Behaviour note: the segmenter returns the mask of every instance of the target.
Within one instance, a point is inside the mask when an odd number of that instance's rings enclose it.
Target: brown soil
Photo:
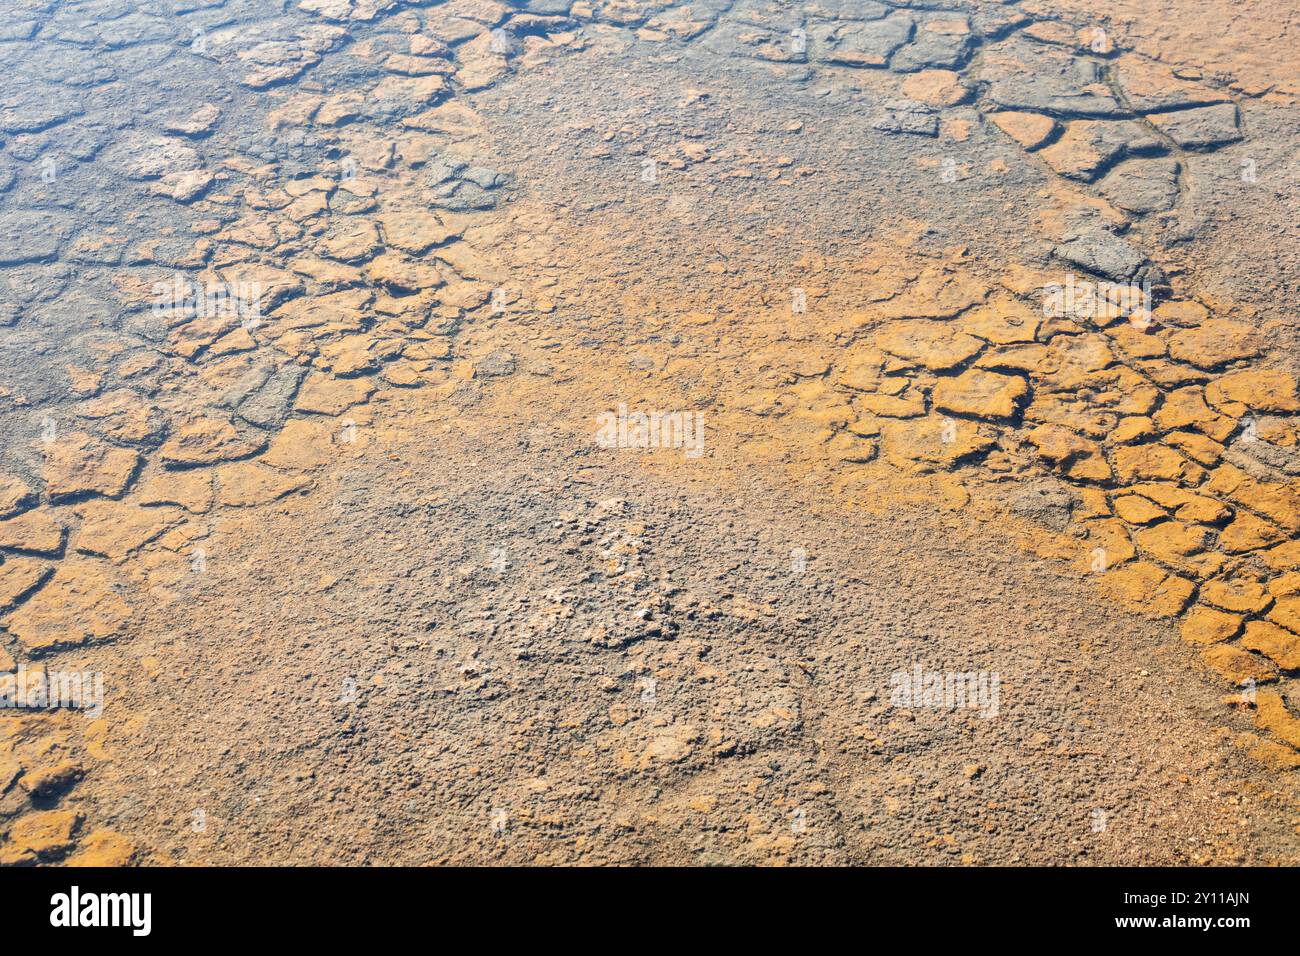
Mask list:
[[[101,674],[103,714],[39,707],[0,712],[0,863],[368,863],[1261,864],[1300,860],[1295,767],[1300,766],[1300,438],[1292,299],[1300,289],[1294,182],[1297,122],[1290,20],[1246,3],[1219,30],[1181,4],[955,3],[945,10],[866,2],[462,0],[418,6],[379,0],[308,0],[284,13],[230,0],[181,12],[103,2],[16,11],[0,43],[13,85],[0,129],[0,603],[0,671]],[[914,673],[980,676],[979,704],[898,696]],[[257,310],[166,302],[179,280],[256,299]]]

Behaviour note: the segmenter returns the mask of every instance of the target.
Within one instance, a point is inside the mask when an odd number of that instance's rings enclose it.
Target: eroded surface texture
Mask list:
[[[1297,231],[1295,13],[1250,4],[1220,33],[1189,3],[557,0],[66,3],[6,1],[0,51],[0,668],[25,696],[74,674],[102,679],[102,712],[39,705],[0,711],[0,863],[262,862],[1295,863],[1300,847],[1294,770],[1300,766],[1300,406],[1296,378]],[[900,704],[898,674],[993,674],[1000,692],[978,708]]]

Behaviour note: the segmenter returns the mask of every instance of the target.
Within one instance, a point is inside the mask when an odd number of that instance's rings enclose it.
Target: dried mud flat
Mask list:
[[[101,675],[103,712],[31,705],[0,710],[0,863],[1216,863],[1295,863],[1300,855],[1300,428],[1293,305],[1299,292],[1295,11],[1247,3],[1218,35],[1191,4],[712,0],[683,4],[623,0],[182,2],[6,3],[0,49],[0,665],[12,698],[73,674]],[[975,707],[910,704],[896,696],[899,674],[995,674],[997,694]],[[670,447],[640,447],[637,412],[667,414]]]

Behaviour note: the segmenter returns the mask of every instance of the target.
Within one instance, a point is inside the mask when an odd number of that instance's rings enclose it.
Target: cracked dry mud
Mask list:
[[[1239,4],[1225,26],[1189,2],[769,0],[591,0],[6,2],[0,53],[0,671],[102,674],[103,713],[24,708],[0,710],[0,863],[1295,863],[1300,856],[1300,398],[1297,394],[1296,11],[1268,3]],[[893,706],[890,675],[914,668],[1000,675],[998,714]],[[598,417],[621,408],[701,414],[704,448],[609,449],[597,441]],[[192,285],[229,294],[198,308],[177,293]]]

